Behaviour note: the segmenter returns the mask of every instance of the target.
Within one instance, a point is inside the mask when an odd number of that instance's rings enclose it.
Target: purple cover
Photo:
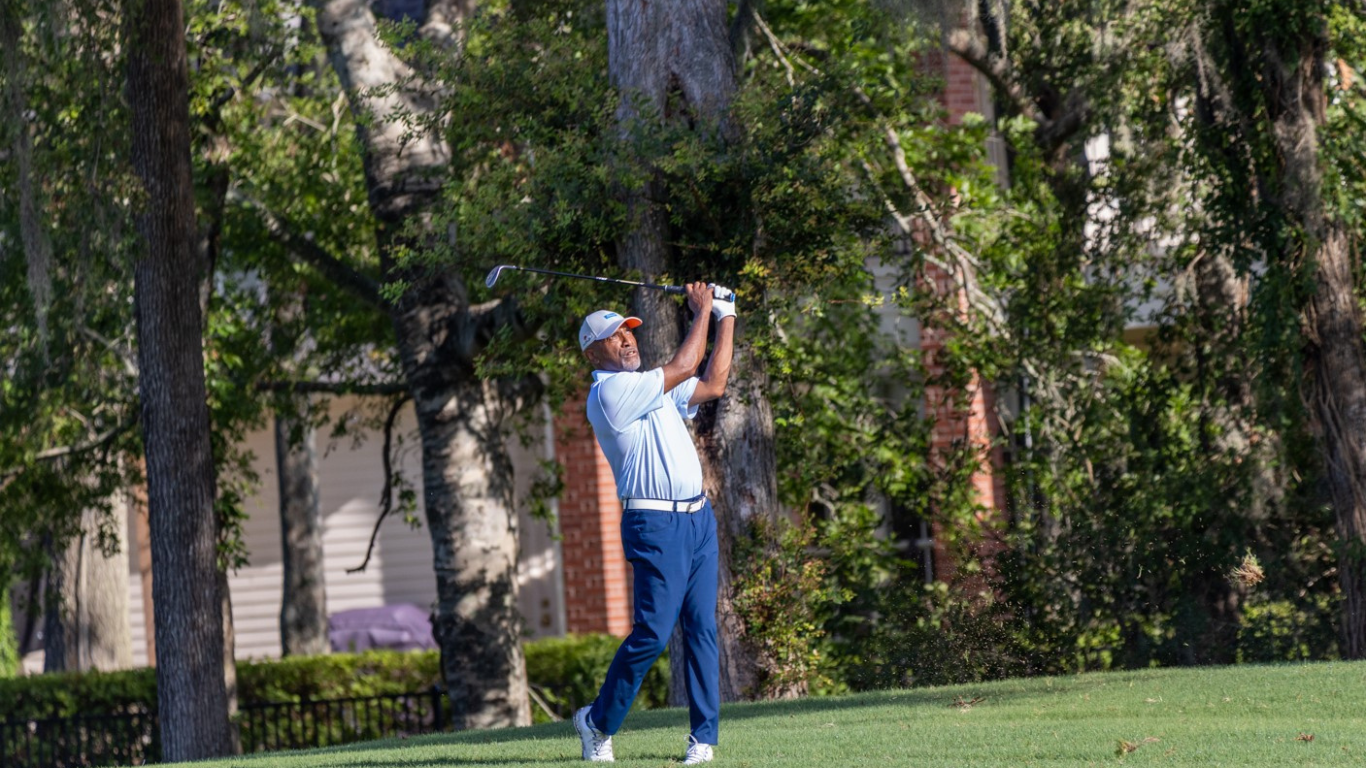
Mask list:
[[[329,641],[334,652],[356,652],[375,648],[398,650],[432,649],[436,647],[428,612],[412,604],[397,604],[387,606],[349,610],[332,614],[329,619]]]

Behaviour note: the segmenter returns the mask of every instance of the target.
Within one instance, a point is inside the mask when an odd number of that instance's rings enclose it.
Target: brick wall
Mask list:
[[[995,512],[1004,508],[1007,502],[1001,448],[992,444],[999,435],[995,394],[990,385],[974,373],[961,391],[948,391],[940,387],[928,387],[926,393],[926,414],[933,418],[932,451],[941,457],[967,447],[975,453],[979,465],[971,480],[981,509],[975,519],[978,530],[970,533],[982,537],[974,551],[983,561],[987,581],[994,571],[992,560],[1003,548],[998,539],[1000,515]],[[989,95],[976,71],[959,57],[944,53],[934,53],[925,58],[925,65],[940,69],[946,87],[940,96],[950,124],[958,124],[968,112],[991,115]],[[950,274],[932,264],[926,266],[923,278],[942,297],[946,312],[967,313],[968,305],[965,291]],[[933,318],[924,318],[921,348],[927,371],[932,376],[945,370],[938,357],[947,340],[947,333],[936,325]],[[956,579],[956,564],[943,545],[944,533],[936,524],[933,562],[936,580],[952,581]],[[986,589],[986,582],[975,580],[965,586],[977,590]]]
[[[583,400],[567,404],[564,414],[555,421],[556,456],[564,468],[565,486],[559,498],[559,514],[564,577],[566,630],[571,633],[598,632],[624,637],[631,629],[631,609],[628,572],[620,541],[620,505],[611,471],[586,419]]]
[[[997,512],[1006,506],[1006,490],[1002,473],[1003,459],[1001,448],[993,444],[999,434],[996,424],[995,393],[990,385],[974,373],[962,391],[949,391],[942,387],[926,387],[926,413],[934,418],[931,448],[935,462],[944,463],[963,450],[971,451],[978,467],[970,480],[979,509],[973,519],[977,530],[956,532],[977,540],[973,551],[983,562],[985,574],[989,580],[994,571],[993,559],[1004,548],[999,540],[1001,516]],[[987,586],[983,582],[965,583],[957,577],[955,557],[944,548],[945,532],[937,521],[932,534],[935,541],[933,556],[935,578],[942,581],[957,582],[973,591],[980,591]],[[932,375],[942,372],[943,368],[934,363],[934,356],[943,346],[943,334],[927,334],[922,348],[928,373]]]
[[[959,124],[966,113],[973,112],[984,115],[990,115],[989,100],[976,70],[959,57],[942,52],[932,55],[934,65],[941,68],[945,86],[940,98],[948,113],[948,119],[951,124]]]

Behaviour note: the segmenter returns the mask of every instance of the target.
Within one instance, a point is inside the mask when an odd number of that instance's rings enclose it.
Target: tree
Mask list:
[[[679,88],[642,94],[611,87],[610,46],[602,47],[603,8],[595,3],[519,3],[520,12],[481,15],[466,31],[480,55],[455,60],[432,79],[442,90],[455,170],[447,189],[450,228],[459,234],[457,246],[432,254],[437,264],[469,274],[473,265],[508,261],[579,272],[619,274],[626,254],[649,261],[644,273],[675,281],[699,274],[724,283],[734,279],[755,322],[747,330],[756,362],[722,407],[699,417],[702,451],[734,450],[721,473],[708,473],[706,486],[718,505],[778,515],[778,502],[759,504],[778,473],[766,470],[758,445],[775,434],[762,428],[769,390],[753,397],[746,388],[764,380],[764,364],[781,356],[785,331],[802,327],[803,291],[814,287],[842,301],[866,286],[863,241],[879,223],[879,208],[862,196],[831,136],[847,137],[835,127],[841,112],[826,109],[824,82],[793,83],[772,60],[757,70],[733,110],[714,112],[716,98],[699,74],[686,89],[674,73],[638,74],[653,88],[674,79]],[[544,332],[526,344],[490,346],[482,362],[486,372],[548,373],[552,398],[582,388],[583,365],[565,321],[614,299],[572,281],[549,281],[530,288],[514,279],[499,284],[495,297],[536,290],[539,301],[522,304],[523,314]],[[801,689],[802,676],[788,673],[786,657],[761,670],[756,662],[728,677],[729,696],[771,695]],[[663,39],[639,36],[647,59],[697,31],[663,24],[701,14],[714,26],[718,8],[625,10],[645,13]],[[732,670],[771,640],[733,619],[726,623]],[[649,326],[664,342],[642,333],[643,347],[659,355],[682,320],[677,304],[662,302]],[[668,65],[679,69],[728,71],[725,63],[693,56]],[[717,435],[735,428],[731,416],[756,431],[727,445]],[[730,520],[748,538],[751,520],[736,516]],[[715,38],[685,44],[717,51]],[[622,109],[640,117],[623,124]],[[723,501],[733,491],[746,499]],[[663,98],[662,112],[650,99]]]
[[[510,301],[473,306],[466,286],[452,274],[434,274],[406,257],[429,246],[435,236],[430,223],[450,151],[430,119],[431,100],[414,80],[412,67],[381,41],[376,20],[367,4],[353,0],[316,1],[317,25],[356,116],[371,210],[377,221],[381,280],[403,288],[389,301],[381,297],[378,285],[316,249],[300,249],[297,255],[342,277],[347,287],[391,317],[406,382],[415,406],[422,443],[425,520],[432,539],[438,598],[433,620],[456,728],[526,725],[531,721],[517,613],[518,526],[510,479],[512,471],[499,427],[500,412],[517,398],[475,375],[475,359],[484,344],[516,315]],[[419,34],[447,49],[459,43],[449,22],[459,19],[458,3],[429,1]],[[420,126],[416,132],[395,115],[406,115]]]
[[[328,652],[326,600],[323,575],[322,521],[318,504],[314,431],[305,419],[277,415],[275,419],[276,462],[279,486],[279,505],[284,568],[284,586],[280,623],[283,655],[315,655]]]
[[[101,511],[88,509],[82,516],[79,534],[56,552],[46,585],[48,591],[44,637],[44,671],[110,671],[129,668],[133,665],[132,643],[128,609],[129,565],[127,549],[116,541],[101,541]],[[112,523],[116,530],[126,530],[128,514],[127,503],[123,498],[115,498],[106,523]]]
[[[117,541],[96,541],[110,527],[118,527],[120,515],[105,520],[100,509],[87,510],[73,522],[82,532],[76,540],[54,539],[51,529],[37,537],[44,540],[42,549],[50,554],[45,604],[48,617],[44,638],[46,650],[46,670],[85,669],[117,669],[131,665],[130,637],[127,620],[126,557],[120,560]],[[48,317],[53,304],[53,242],[42,216],[43,200],[39,170],[44,162],[35,158],[34,137],[27,125],[15,125],[12,148],[17,167],[19,226],[27,270],[25,275],[33,310],[40,359],[45,366],[51,363],[54,326]],[[33,88],[22,31],[22,6],[8,2],[0,10],[0,46],[5,49],[6,106],[19,116],[28,113],[29,90]]]
[[[224,679],[224,643],[217,549],[218,533],[214,511],[214,475],[204,374],[199,287],[205,266],[197,256],[193,185],[191,180],[189,94],[182,7],[179,0],[138,0],[125,9],[129,101],[131,106],[133,163],[145,195],[136,219],[145,250],[135,266],[135,305],[138,339],[139,384],[146,455],[158,651],[158,705],[164,758],[174,762],[229,754],[233,747]]]
[[[310,413],[311,398],[307,394],[279,398],[274,421],[275,452],[284,579],[280,619],[282,655],[317,655],[329,651],[323,547],[323,523],[320,511],[316,464],[316,436]],[[303,295],[294,294],[295,302],[286,304],[281,321],[273,327],[272,345],[278,348],[277,355],[288,356],[298,345],[287,329],[303,310]]]
[[[1192,54],[1201,78],[1191,85],[1197,98],[1196,120],[1201,152],[1215,176],[1235,183],[1212,197],[1211,207],[1221,224],[1241,226],[1257,256],[1265,260],[1266,279],[1283,281],[1281,292],[1268,292],[1266,311],[1284,307],[1302,312],[1300,342],[1306,373],[1304,395],[1322,458],[1322,471],[1336,520],[1338,576],[1342,598],[1340,629],[1344,657],[1366,658],[1366,455],[1366,443],[1356,425],[1366,416],[1366,358],[1354,250],[1360,235],[1359,224],[1337,203],[1345,167],[1360,161],[1360,147],[1331,141],[1328,130],[1335,114],[1350,113],[1358,97],[1328,78],[1334,64],[1347,73],[1359,65],[1361,26],[1349,20],[1360,10],[1352,3],[1316,2],[1244,7],[1229,2],[1196,4],[1192,22],[1202,44]],[[1281,313],[1283,321],[1294,322],[1294,314]]]
[[[1208,224],[1208,209],[1193,204],[1205,180],[1186,150],[1194,133],[1184,126],[1196,72],[1153,42],[1188,23],[1190,9],[1168,4],[1016,5],[980,3],[949,14],[948,46],[992,83],[999,131],[1009,147],[1011,185],[1001,200],[1018,211],[980,244],[983,285],[1000,306],[1000,322],[978,325],[986,346],[971,356],[997,368],[998,385],[1022,398],[1013,426],[1012,471],[1006,473],[1016,500],[1008,531],[1017,542],[1006,554],[1001,585],[1009,601],[1031,617],[1024,634],[1063,653],[1083,636],[1114,632],[1113,647],[1085,663],[1198,663],[1235,658],[1246,592],[1226,576],[1249,547],[1276,559],[1278,572],[1302,571],[1289,531],[1316,526],[1313,508],[1296,500],[1287,466],[1295,462],[1293,426],[1278,401],[1280,355],[1260,355],[1247,271],[1240,272],[1238,233]],[[1135,324],[1156,328],[1140,336],[1125,329]],[[1061,655],[1044,664],[1071,662]]]
[[[647,130],[651,121],[688,123],[721,148],[736,137],[737,124],[729,114],[737,88],[735,56],[725,3],[709,1],[644,4],[611,0],[607,4],[608,61],[612,84],[621,92],[617,116],[623,135]],[[699,453],[704,463],[705,487],[717,510],[721,558],[718,615],[723,700],[735,701],[758,695],[763,661],[761,647],[745,641],[743,624],[731,605],[733,552],[735,539],[746,536],[754,518],[775,519],[779,512],[774,454],[772,410],[768,402],[766,371],[741,330],[729,394],[700,417],[698,431]],[[671,246],[671,226],[651,157],[642,158],[642,183],[624,194],[629,226],[617,244],[618,265],[651,281],[679,270]],[[646,367],[662,364],[681,339],[679,307],[661,294],[637,288],[632,311],[646,320],[640,337]],[[743,2],[733,26],[735,36],[748,35],[750,5]],[[720,282],[726,273],[716,266],[707,275]]]
[[[58,668],[127,666],[130,662],[125,593],[117,592],[117,557],[122,530],[119,495],[132,479],[136,415],[127,306],[132,285],[124,257],[127,244],[117,192],[122,182],[117,173],[98,173],[126,134],[118,117],[109,113],[121,61],[100,54],[102,45],[113,45],[116,25],[79,25],[71,19],[111,18],[113,10],[100,2],[40,5],[8,1],[0,7],[0,43],[5,59],[0,185],[5,187],[0,245],[18,241],[17,258],[7,259],[5,283],[15,292],[6,299],[5,326],[13,329],[2,352],[9,372],[0,415],[5,435],[0,483],[0,569],[37,585],[41,572],[49,572],[49,601],[29,603],[26,613],[51,612],[51,664]],[[61,128],[59,114],[109,114],[108,127],[98,134]]]

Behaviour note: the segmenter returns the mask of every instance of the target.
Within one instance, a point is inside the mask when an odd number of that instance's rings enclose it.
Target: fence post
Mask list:
[[[444,692],[439,684],[434,684],[431,689],[434,718],[433,723],[436,731],[444,733],[447,729],[447,725],[444,714]]]

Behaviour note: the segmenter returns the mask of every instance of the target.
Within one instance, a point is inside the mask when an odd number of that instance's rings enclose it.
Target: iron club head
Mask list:
[[[500,265],[494,267],[488,274],[486,277],[486,287],[491,288],[494,286],[500,275],[501,271],[508,267],[506,265]]]

